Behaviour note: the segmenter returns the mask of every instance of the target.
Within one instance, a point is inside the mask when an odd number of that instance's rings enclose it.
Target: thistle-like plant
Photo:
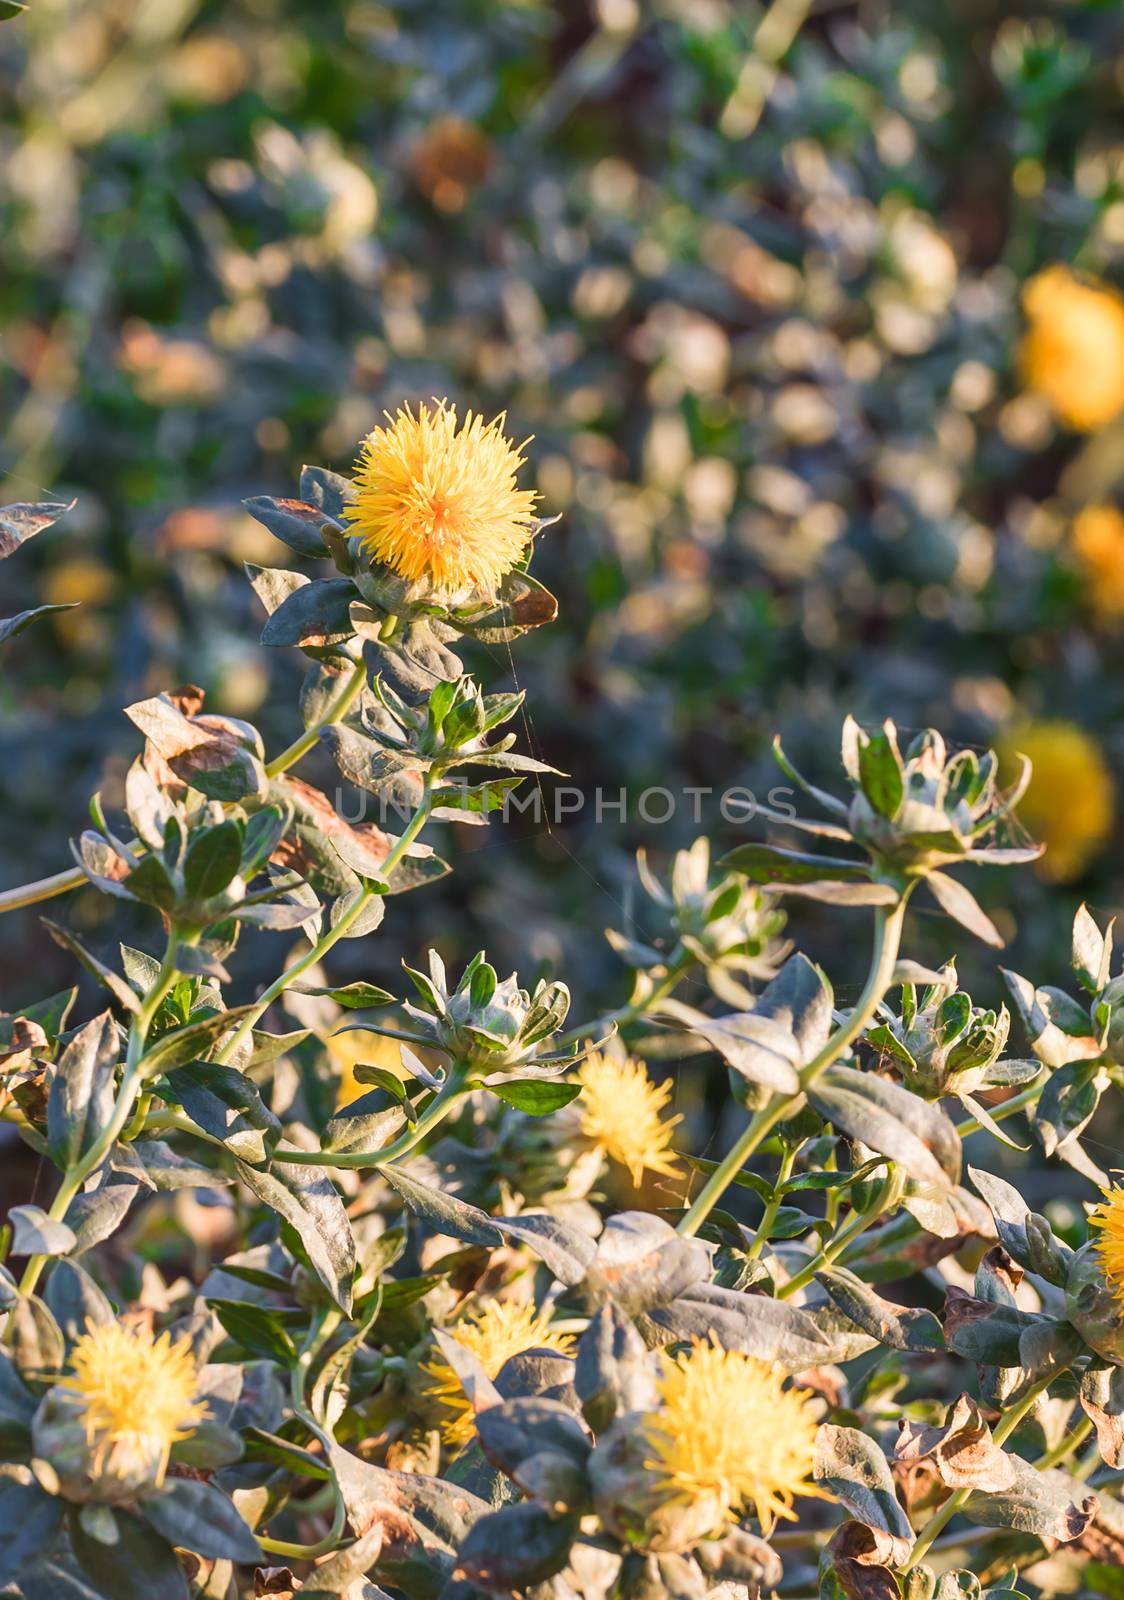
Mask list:
[[[53,1198],[8,1213],[18,1277],[1,1264],[0,1584],[20,1596],[241,1600],[270,1591],[346,1596],[366,1589],[412,1600],[725,1600],[766,1590],[924,1600],[1011,1593],[1048,1547],[1072,1576],[1120,1538],[1109,1490],[1124,1462],[1124,1316],[1121,1202],[1083,1140],[1090,1116],[1121,1074],[1121,990],[1110,939],[1082,908],[1074,928],[1074,965],[1085,999],[1005,975],[1033,1058],[1008,1057],[1009,1014],[977,1005],[950,963],[936,973],[901,955],[912,894],[924,882],[951,917],[994,942],[998,930],[948,868],[1032,860],[1036,850],[1004,840],[1015,795],[998,792],[993,757],[844,726],[845,801],[787,773],[830,814],[823,824],[762,815],[839,843],[832,856],[744,842],[714,868],[705,838],[675,857],[665,878],[640,857],[651,927],[608,936],[633,975],[626,1000],[574,1026],[562,978],[503,979],[480,952],[452,984],[433,950],[404,1003],[378,983],[332,975],[340,942],[392,934],[396,899],[451,870],[422,835],[434,821],[494,822],[515,783],[550,771],[504,733],[523,697],[486,692],[454,654],[461,633],[510,638],[551,609],[520,566],[532,543],[531,500],[511,484],[518,457],[497,434],[441,408],[398,420],[367,442],[359,486],[306,472],[303,502],[256,502],[256,515],[336,576],[254,572],[269,615],[264,639],[305,652],[301,733],[272,759],[250,723],[210,714],[189,686],[127,708],[145,743],[127,776],[121,818],[95,796],[75,871],[0,896],[11,910],[86,884],[164,942],[159,954],[51,919],[51,931],[108,994],[107,1009],[74,1026],[75,988],[0,1018],[0,1116],[58,1171]],[[1087,1215],[1031,1206],[1012,1183],[963,1159],[969,1136],[996,1151],[1021,1113],[1045,1148],[1106,1190]],[[873,911],[869,973],[853,998],[802,952],[780,946],[784,896]],[[381,809],[378,822],[350,822],[294,768],[318,745]],[[241,942],[269,929],[293,940],[273,980],[239,1002]],[[706,1072],[716,1056],[726,1149],[703,1145],[681,1062]],[[381,1040],[376,1059],[339,1058],[338,1037]],[[632,1210],[613,1207],[627,1174]]]

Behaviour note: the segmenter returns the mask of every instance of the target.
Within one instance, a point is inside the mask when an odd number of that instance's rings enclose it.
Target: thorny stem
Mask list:
[[[220,1064],[227,1062],[249,1035],[253,1027],[267,1009],[290,985],[294,980],[314,965],[342,938],[356,921],[379,889],[373,882],[366,882],[353,903],[334,925],[314,943],[306,954],[280,974],[265,990],[231,1036],[213,1058]],[[427,773],[422,796],[417,809],[403,833],[380,866],[381,882],[387,882],[424,826],[432,804],[432,775]]]
[[[795,1111],[802,1097],[862,1032],[890,985],[900,944],[903,920],[910,891],[908,887],[891,908],[878,907],[875,914],[874,946],[868,976],[861,995],[846,1022],[832,1033],[820,1051],[800,1072],[800,1091],[790,1095],[774,1095],[768,1105],[758,1112],[711,1176],[677,1228],[680,1234],[694,1235],[750,1157],[777,1124]]]
[[[185,936],[174,923],[169,932],[165,954],[157,975],[143,998],[131,1025],[125,1066],[112,1112],[106,1126],[87,1152],[66,1171],[48,1213],[52,1221],[63,1221],[71,1203],[88,1176],[100,1167],[128,1121],[144,1078],[144,1049],[149,1029],[160,1006],[179,976],[175,958],[178,945]],[[48,1257],[38,1254],[29,1258],[20,1285],[21,1294],[27,1295],[33,1292]]]
[[[910,1569],[919,1565],[947,1524],[961,1509],[971,1493],[970,1489],[963,1488],[954,1492],[933,1515],[917,1539],[910,1556]],[[1008,1410],[993,1433],[993,1445],[1000,1446],[1011,1436],[1048,1388],[1049,1384],[1059,1377],[1064,1368],[1056,1368],[1033,1384],[1020,1401]]]
[[[286,771],[316,745],[321,729],[342,720],[361,692],[366,678],[366,663],[361,659],[355,665],[347,683],[322,717],[266,766],[267,776],[274,777]],[[84,885],[88,880],[82,869],[75,867],[0,893],[0,915],[26,907],[69,892]]]

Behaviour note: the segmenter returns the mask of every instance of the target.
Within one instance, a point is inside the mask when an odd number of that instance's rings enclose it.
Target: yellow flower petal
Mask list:
[[[448,594],[470,588],[492,596],[500,579],[520,561],[534,527],[536,492],[516,488],[516,474],[525,461],[520,448],[513,447],[502,432],[503,416],[490,423],[470,411],[459,429],[456,408],[442,401],[431,407],[422,404],[415,415],[407,406],[383,428],[376,428],[363,444],[354,482],[357,497],[345,513],[370,556],[411,582],[427,580],[436,593]]]
[[[543,1348],[567,1355],[572,1347],[572,1338],[550,1329],[548,1312],[537,1311],[532,1305],[509,1301],[491,1300],[479,1310],[468,1313],[450,1327],[447,1331],[476,1358],[489,1378],[495,1378],[508,1359],[527,1350]],[[447,1445],[458,1449],[470,1441],[475,1430],[472,1408],[453,1370],[443,1358],[438,1357],[421,1367],[429,1381],[424,1392],[429,1399],[438,1403],[443,1413],[442,1435]]]
[[[1038,869],[1042,875],[1057,882],[1077,878],[1103,847],[1112,826],[1114,810],[1114,783],[1099,743],[1077,724],[1061,720],[1049,720],[1016,727],[998,743],[1001,776],[1015,774],[1018,753],[1029,757],[1033,768],[1029,785],[1016,811],[1019,819],[1033,837],[1048,847]]]
[[[611,1158],[624,1166],[637,1186],[646,1171],[671,1176],[677,1172],[670,1134],[681,1118],[662,1116],[672,1093],[671,1083],[653,1084],[642,1062],[630,1058],[616,1059],[596,1053],[587,1058],[577,1075],[582,1091],[578,1106],[581,1132]]]
[[[783,1388],[782,1379],[766,1363],[742,1353],[696,1340],[690,1353],[673,1360],[665,1356],[660,1390],[661,1406],[644,1428],[653,1453],[647,1469],[657,1474],[669,1498],[687,1504],[710,1501],[716,1506],[717,1526],[752,1506],[766,1532],[778,1517],[791,1518],[794,1498],[821,1493],[810,1480],[818,1424],[806,1391]]]
[[[128,1328],[116,1322],[90,1326],[76,1342],[71,1353],[71,1373],[60,1385],[82,1400],[87,1440],[103,1457],[113,1453],[125,1468],[130,1460],[159,1460],[161,1478],[173,1444],[189,1435],[205,1413],[205,1405],[194,1400],[198,1372],[189,1339],[173,1342],[167,1332],[156,1337],[145,1327]]]

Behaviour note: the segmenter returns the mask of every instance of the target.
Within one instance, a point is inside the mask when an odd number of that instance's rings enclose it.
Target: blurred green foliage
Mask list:
[[[114,806],[136,741],[120,705],[183,681],[203,686],[211,709],[254,716],[276,748],[294,736],[299,660],[269,659],[256,645],[262,618],[239,566],[286,556],[239,505],[246,494],[291,492],[302,460],[349,472],[359,438],[402,399],[442,395],[509,418],[548,513],[563,513],[535,560],[562,613],[519,657],[534,749],[610,799],[660,784],[679,798],[666,827],[587,806],[550,828],[530,821],[460,843],[461,872],[412,914],[453,959],[483,943],[521,970],[562,965],[577,990],[608,994],[617,972],[599,930],[627,925],[631,849],[644,839],[657,858],[708,829],[728,844],[747,833],[685,787],[775,786],[765,735],[779,724],[791,753],[813,775],[833,769],[841,706],[974,744],[1017,739],[1024,720],[1078,722],[1094,742],[1045,747],[1037,826],[1061,831],[1065,891],[1024,873],[982,895],[1027,968],[1061,964],[1075,890],[1110,911],[1121,897],[1107,764],[1120,772],[1122,532],[1075,544],[1074,518],[1121,495],[1124,421],[1070,432],[1020,377],[1024,285],[1057,261],[1109,284],[1124,280],[1124,13],[1116,4],[941,0],[742,4],[718,0],[600,0],[600,4],[239,0],[39,0],[0,36],[4,160],[0,478],[6,499],[78,498],[72,514],[4,569],[5,614],[42,601],[83,601],[5,649],[0,695],[1,885],[61,869],[92,789]],[[10,1000],[41,992],[64,959],[27,915],[0,924]],[[85,892],[72,915],[95,925],[105,908]],[[494,915],[496,875],[517,914]],[[809,949],[820,936],[814,910],[799,920]],[[948,955],[939,924],[928,957]],[[1074,804],[1093,785],[1100,809]]]

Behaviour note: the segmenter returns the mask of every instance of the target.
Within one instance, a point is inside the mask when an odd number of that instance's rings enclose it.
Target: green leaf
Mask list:
[[[88,1324],[101,1325],[115,1320],[115,1313],[109,1300],[88,1272],[76,1260],[58,1259],[52,1267],[44,1297],[46,1304],[55,1318],[66,1341],[70,1343],[86,1332]]]
[[[439,1233],[470,1243],[493,1246],[511,1237],[525,1244],[540,1257],[558,1280],[569,1287],[583,1280],[595,1254],[596,1246],[588,1234],[548,1214],[526,1213],[516,1218],[492,1217],[478,1208],[419,1182],[396,1167],[390,1165],[382,1174],[401,1195],[408,1208]]]
[[[55,942],[75,956],[86,970],[111,993],[123,1009],[135,1014],[140,1008],[140,1001],[132,988],[124,979],[96,957],[68,930],[46,917],[40,917],[41,921]]]
[[[216,826],[208,829],[193,840],[184,861],[184,880],[187,894],[195,900],[208,900],[222,893],[240,870],[242,860],[244,833],[242,825],[232,817]]]
[[[53,524],[74,507],[76,500],[66,503],[45,501],[33,503],[13,502],[0,508],[0,560],[7,558],[27,540]],[[12,16],[25,7],[20,6],[7,14]]]
[[[329,519],[320,508],[297,499],[277,499],[267,496],[253,496],[242,501],[246,510],[278,539],[300,555],[312,558],[323,558],[327,552],[321,530]]]
[[[160,1492],[143,1500],[139,1509],[148,1522],[172,1545],[188,1550],[208,1560],[224,1560],[244,1564],[260,1562],[264,1557],[250,1528],[226,1494],[210,1483],[188,1478],[168,1478]]]
[[[859,780],[866,797],[877,812],[891,820],[896,817],[900,809],[904,793],[903,775],[901,762],[891,730],[891,725],[887,724],[884,728],[864,739],[860,737],[857,755]]]
[[[79,602],[46,604],[35,607],[6,618],[0,618],[0,644],[20,634],[42,617],[49,614],[77,608]],[[14,0],[0,0],[0,20],[15,14],[23,6],[16,6],[14,10],[4,11],[3,6],[12,4]]]
[[[991,920],[981,908],[969,890],[962,884],[943,873],[932,873],[925,879],[934,898],[943,911],[986,943],[996,948],[1003,948],[1005,941]]]
[[[79,1565],[101,1592],[118,1600],[189,1600],[189,1592],[184,1572],[169,1543],[146,1522],[119,1508],[113,1512],[119,1537],[113,1545],[106,1545],[90,1537],[83,1528],[79,1515],[72,1511],[68,1523],[71,1546]]]
[[[54,1544],[64,1505],[59,1499],[49,1496],[35,1483],[24,1484],[9,1478],[0,1478],[0,1586],[6,1586],[17,1578],[21,1569],[50,1548]]]
[[[359,980],[341,987],[328,987],[294,984],[290,986],[290,992],[331,998],[346,1009],[362,1009],[378,1007],[394,1003],[395,996],[376,985]]]
[[[487,961],[482,961],[474,970],[470,983],[470,1000],[474,1009],[482,1010],[489,1004],[496,990],[498,980],[495,970]]]
[[[491,1509],[487,1502],[455,1484],[430,1476],[392,1471],[361,1459],[332,1441],[329,1456],[352,1526],[367,1529],[381,1521],[385,1535],[371,1574],[384,1579],[413,1600],[436,1600],[452,1577],[458,1552],[471,1526]]]
[[[12,1357],[21,1375],[39,1378],[52,1377],[61,1370],[65,1355],[63,1335],[54,1317],[43,1301],[37,1295],[21,1296],[9,1315],[6,1334]]]
[[[47,1126],[48,1147],[53,1160],[64,1171],[90,1150],[109,1123],[115,1100],[115,1073],[118,1051],[118,1036],[116,1024],[108,1011],[90,1021],[72,1037],[60,1057],[53,1076],[48,1099]]]
[[[77,1243],[73,1231],[64,1222],[52,1219],[38,1205],[27,1204],[10,1207],[8,1219],[12,1227],[12,1248],[15,1255],[28,1256],[34,1255],[63,1256],[73,1249]]]
[[[192,1021],[182,1027],[163,1034],[148,1050],[145,1057],[146,1073],[150,1077],[159,1072],[167,1073],[171,1070],[202,1058],[215,1043],[227,1033],[232,1031],[243,1017],[255,1010],[254,1006],[247,1004]]]
[[[910,1522],[897,1497],[890,1467],[882,1451],[873,1439],[856,1429],[824,1424],[817,1434],[814,1465],[814,1479],[840,1501],[852,1517],[867,1526],[883,1532],[905,1543],[907,1556],[914,1539]]]
[[[196,1062],[191,1066],[170,1071],[155,1088],[161,1097],[177,1104],[207,1133],[223,1142],[232,1153],[241,1160],[264,1161],[282,1132],[280,1121],[265,1104],[255,1083],[243,1073],[232,1067],[216,1063]]]
[[[868,870],[864,863],[856,863],[841,859],[788,850],[768,844],[747,842],[736,847],[722,858],[722,865],[742,873],[754,882],[786,884],[826,880],[841,881],[862,881],[868,877]]]
[[[295,1363],[297,1357],[296,1346],[283,1326],[276,1310],[247,1301],[208,1299],[208,1304],[232,1339],[252,1355],[276,1362],[287,1368]]]
[[[517,1079],[497,1082],[491,1085],[491,1092],[516,1109],[535,1117],[545,1116],[566,1106],[581,1094],[581,1085],[577,1083],[545,1079]]]
[[[352,1283],[356,1262],[356,1245],[350,1222],[336,1188],[322,1168],[285,1163],[270,1171],[259,1171],[239,1160],[236,1167],[243,1182],[296,1233],[313,1269],[337,1305],[346,1314],[351,1313]]]
[[[321,649],[351,639],[355,632],[350,615],[350,606],[357,594],[354,584],[346,578],[315,580],[303,578],[269,616],[262,633],[260,642],[269,647],[301,646]]]
[[[321,1458],[286,1439],[256,1427],[250,1427],[245,1430],[245,1460],[252,1462],[265,1462],[282,1467],[298,1476],[327,1481],[331,1475]]]
[[[985,1526],[1010,1529],[1046,1538],[1070,1542],[1079,1538],[1095,1519],[1098,1504],[1096,1496],[1064,1472],[1040,1472],[1020,1458],[1011,1456],[1016,1481],[1011,1489],[987,1492],[973,1491],[964,1502],[963,1512],[970,1522]]]
[[[898,1350],[931,1352],[945,1349],[943,1330],[935,1314],[925,1309],[897,1305],[879,1296],[861,1279],[846,1269],[837,1267],[816,1275],[832,1300],[855,1324],[882,1344]]]

